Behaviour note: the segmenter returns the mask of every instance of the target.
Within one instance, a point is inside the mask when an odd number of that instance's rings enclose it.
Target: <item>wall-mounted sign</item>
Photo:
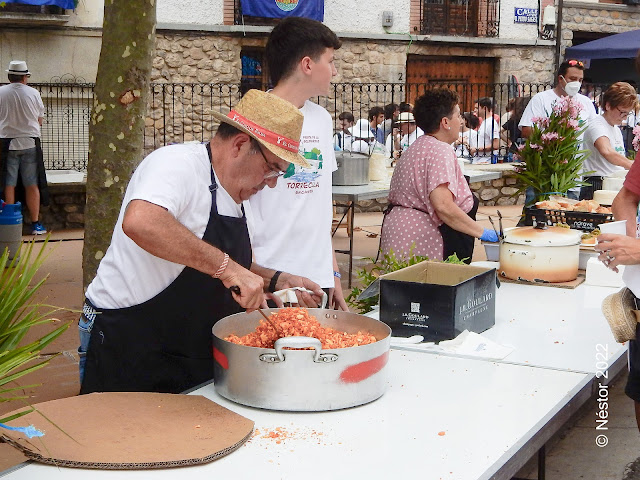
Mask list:
[[[534,8],[514,7],[514,23],[521,23],[538,24],[538,9]]]

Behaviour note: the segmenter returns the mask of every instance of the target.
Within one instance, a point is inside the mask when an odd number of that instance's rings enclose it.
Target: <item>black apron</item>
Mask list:
[[[472,254],[473,254],[475,238],[467,234],[458,231],[443,223],[439,228],[443,241],[443,259],[446,260],[450,255],[457,254],[458,258],[465,261],[467,264],[471,263]],[[476,215],[479,204],[479,200],[477,196],[472,194],[473,202],[473,207],[467,214],[471,219],[476,220]]]
[[[181,273],[165,290],[146,302],[127,308],[98,311],[91,333],[81,394],[99,391],[143,391],[179,393],[213,378],[212,341],[212,327],[217,320],[242,310],[221,281],[190,267],[185,267]],[[250,242],[245,218],[226,217],[218,214],[216,200],[217,186],[212,169],[210,190],[212,197],[211,214],[202,240],[226,252],[235,261],[246,268],[250,267],[252,259]]]
[[[41,141],[39,137],[32,137],[35,141],[36,147],[37,169],[37,183],[40,193],[40,204],[44,206],[49,206],[50,200],[46,175],[46,171],[44,163]],[[12,138],[0,138],[0,198],[4,198],[4,188],[6,183],[7,167],[6,159],[9,151],[9,146]],[[15,193],[15,201],[26,205],[26,196],[24,186],[22,183],[21,175],[19,173]]]

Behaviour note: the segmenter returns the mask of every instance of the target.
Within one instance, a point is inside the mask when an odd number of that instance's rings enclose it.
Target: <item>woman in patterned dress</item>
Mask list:
[[[485,229],[474,220],[479,200],[472,193],[457,160],[452,144],[457,138],[463,122],[456,93],[445,89],[430,90],[415,101],[414,116],[417,124],[426,134],[415,141],[401,156],[392,177],[389,196],[389,204],[382,227],[381,248],[383,253],[394,252],[397,257],[407,258],[409,254],[427,256],[433,260],[442,260],[455,253],[470,263],[475,238],[490,241],[497,241],[497,235],[493,230]]]

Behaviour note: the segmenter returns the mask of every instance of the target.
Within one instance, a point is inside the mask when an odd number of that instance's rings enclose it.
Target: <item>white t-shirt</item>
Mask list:
[[[308,100],[300,110],[304,116],[300,145],[300,151],[309,161],[311,168],[307,169],[291,164],[284,177],[279,178],[275,189],[263,189],[244,203],[248,219],[254,257],[258,265],[306,277],[317,283],[323,288],[334,287],[333,266],[333,255],[331,235],[332,213],[332,173],[337,167],[332,138],[332,119],[327,110]]]
[[[414,131],[405,135],[401,137],[400,144],[401,152],[403,152],[420,136],[424,135],[424,131],[417,126]],[[393,134],[389,134],[386,138],[385,145],[387,151],[389,155],[393,152],[394,148],[393,143]]]
[[[167,209],[176,219],[199,238],[203,237],[210,216],[211,204],[211,165],[204,144],[180,144],[163,147],[153,152],[142,161],[132,176],[127,189],[109,248],[100,263],[96,276],[87,289],[86,296],[96,307],[108,309],[122,308],[140,304],[152,298],[165,289],[175,280],[185,267],[154,256],[140,247],[122,231],[122,222],[126,208],[132,200],[144,200]],[[238,218],[242,216],[241,208],[224,189],[216,176],[217,185],[216,200],[219,214]]]
[[[20,83],[11,83],[0,88],[0,138],[13,138],[9,150],[21,150],[35,147],[35,140],[31,137],[40,137],[40,127],[38,119],[44,116],[45,109],[39,92],[30,86]]]
[[[595,141],[601,137],[605,137],[609,139],[611,145],[617,153],[625,156],[625,148],[622,134],[618,126],[611,125],[601,116],[595,116],[589,123],[584,135],[584,145],[586,149],[590,151],[590,155],[585,159],[583,168],[585,172],[595,171],[589,175],[605,176],[609,175],[617,171],[624,170],[624,167],[612,164],[601,155],[594,145]]]
[[[500,129],[498,124],[493,117],[489,117],[479,126],[478,130],[469,130],[469,148],[482,148],[491,147],[493,139],[496,139],[500,137]],[[491,163],[491,155],[499,153],[497,149],[490,152],[479,152],[470,158],[473,164],[484,163]]]
[[[519,127],[531,127],[533,124],[532,119],[538,117],[550,117],[554,104],[561,98],[552,89],[537,93],[527,105],[519,123]],[[597,116],[594,105],[588,97],[578,93],[573,98],[581,103],[583,107],[579,115],[580,123],[587,122]],[[579,191],[581,187],[574,187],[571,191]],[[579,138],[583,142],[584,131]],[[579,148],[584,149],[583,143]]]
[[[551,89],[536,94],[527,105],[519,123],[519,127],[531,127],[533,124],[532,119],[536,117],[550,117],[554,104],[561,98]],[[580,120],[585,122],[593,118],[597,115],[593,104],[589,98],[581,94],[577,94],[574,99],[579,101],[583,107],[579,116]]]

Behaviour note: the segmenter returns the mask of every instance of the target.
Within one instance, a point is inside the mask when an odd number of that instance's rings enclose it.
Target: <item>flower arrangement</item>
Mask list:
[[[556,102],[549,117],[538,117],[532,119],[532,132],[524,145],[519,146],[517,155],[525,165],[516,168],[516,177],[523,185],[517,193],[521,193],[529,186],[534,190],[536,202],[548,199],[550,195],[566,195],[568,190],[577,186],[586,185],[580,179],[583,161],[589,153],[580,149],[580,136],[586,127],[578,117],[583,107],[578,101],[566,96]]]
[[[632,141],[632,146],[637,153],[640,149],[640,124],[634,127],[632,131],[634,137]]]

